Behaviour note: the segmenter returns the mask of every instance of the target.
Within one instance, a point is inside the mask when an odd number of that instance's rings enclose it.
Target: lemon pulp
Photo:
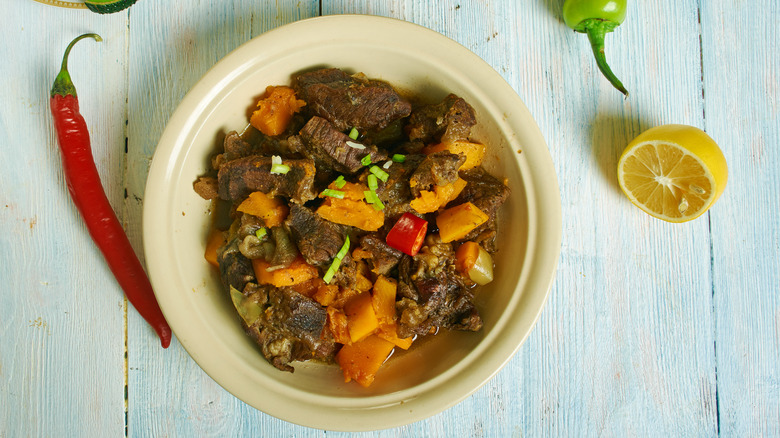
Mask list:
[[[620,187],[632,203],[654,217],[671,222],[684,222],[698,217],[710,208],[722,193],[727,179],[727,168],[722,152],[715,142],[705,133],[697,128],[684,125],[663,125],[644,132],[629,144],[620,159],[618,166],[618,176]]]

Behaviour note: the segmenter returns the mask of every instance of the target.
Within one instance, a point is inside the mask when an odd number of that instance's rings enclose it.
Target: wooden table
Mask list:
[[[456,40],[491,64],[520,95],[541,127],[556,167],[562,197],[563,237],[559,269],[546,306],[534,331],[515,357],[493,380],[460,404],[423,422],[365,436],[714,436],[780,436],[780,156],[779,1],[688,0],[632,1],[626,22],[607,38],[607,58],[632,94],[626,100],[599,75],[585,37],[568,30],[561,20],[561,0],[364,1],[142,0],[125,12],[101,17],[85,10],[62,9],[26,0],[15,0],[0,17],[2,74],[0,124],[0,349],[0,437],[37,436],[220,436],[341,436],[293,425],[261,413],[230,395],[203,373],[176,341],[166,351],[122,294],[68,198],[48,106],[48,93],[67,41],[89,30],[103,35],[104,43],[82,42],[71,55],[70,68],[92,136],[95,157],[109,197],[141,255],[140,219],[148,166],[167,119],[190,87],[219,59],[254,36],[290,22],[319,15],[353,13],[389,16],[421,24]],[[703,128],[723,147],[731,174],[725,194],[705,216],[686,224],[668,224],[650,217],[631,205],[616,186],[616,162],[624,146],[644,129],[664,123],[683,123]]]

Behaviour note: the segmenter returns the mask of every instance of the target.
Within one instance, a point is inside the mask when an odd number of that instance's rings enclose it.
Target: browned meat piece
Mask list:
[[[206,200],[210,200],[218,197],[218,182],[216,178],[212,177],[208,177],[202,176],[197,179],[193,184],[193,188],[196,193]]]
[[[453,202],[453,204],[460,204],[466,202],[471,202],[482,211],[489,216],[489,220],[484,224],[478,227],[465,237],[466,240],[472,240],[487,231],[495,230],[496,226],[496,216],[501,205],[508,199],[511,190],[507,186],[480,167],[462,172],[461,177],[468,182],[465,188]]]
[[[300,205],[293,204],[290,208],[290,212],[285,222],[300,252],[307,263],[317,266],[329,264],[341,248],[345,240],[345,235],[340,226],[324,219],[308,208]]]
[[[439,104],[428,105],[415,109],[412,113],[406,128],[410,141],[420,140],[426,143],[444,143],[461,140],[468,140],[471,129],[476,123],[476,118],[474,110],[465,100],[451,93]]]
[[[389,246],[382,237],[376,234],[367,234],[361,238],[360,243],[361,248],[372,255],[367,261],[371,269],[375,274],[382,275],[387,275],[399,262],[403,253]]]
[[[419,164],[424,159],[424,155],[407,155],[403,163],[393,163],[389,168],[384,169],[388,176],[388,180],[379,186],[376,191],[378,196],[385,206],[385,215],[386,219],[394,219],[406,212],[411,210],[409,203],[413,198],[409,184],[410,177]],[[392,220],[386,220],[384,224],[389,225],[394,223]],[[362,175],[360,179],[365,179],[369,171],[366,171],[366,175]]]
[[[353,142],[347,135],[334,128],[332,124],[323,118],[314,116],[309,120],[300,132],[299,138],[300,142],[296,140],[289,141],[292,151],[300,153],[316,161],[319,165],[324,166],[341,173],[354,174],[364,167],[360,159],[370,154],[372,163],[388,159],[386,153],[378,150],[374,145],[365,145],[364,149],[359,149],[347,145],[347,141]]]
[[[442,244],[437,240],[429,237],[420,253],[413,257],[403,256],[398,268],[399,273],[398,292],[402,298],[397,304],[399,315],[399,336],[424,335],[439,327],[461,330],[478,331],[482,326],[482,320],[473,302],[473,295],[470,289],[466,287],[462,278],[454,268],[454,254],[450,244]]]
[[[217,257],[221,278],[226,291],[229,291],[231,287],[239,291],[243,291],[246,285],[251,282],[255,282],[256,279],[251,261],[239,252],[240,239],[237,237],[232,239],[229,243],[220,248],[217,253]]]
[[[350,254],[348,253],[341,262],[339,268],[334,277],[333,283],[339,285],[342,290],[354,290],[357,282],[358,268],[357,264]]]
[[[406,298],[402,298],[397,305],[400,311],[399,326],[399,336],[404,337],[429,334],[432,330],[439,327],[456,330],[477,331],[482,328],[483,322],[473,302],[473,295],[469,289],[452,281],[431,278],[417,281],[416,286],[419,290],[424,291],[424,298],[419,302]]]
[[[292,119],[285,132],[277,136],[270,136],[266,135],[252,127],[248,127],[246,131],[240,135],[234,131],[227,134],[224,143],[225,162],[235,159],[252,155],[287,155],[289,152],[286,139],[300,130],[304,124],[304,120],[302,116],[296,114]]]
[[[370,80],[362,75],[350,75],[338,69],[322,69],[293,77],[293,86],[297,95],[307,103],[303,111],[329,120],[337,129],[342,131],[355,127],[362,131],[368,130],[373,131],[381,130],[397,119],[408,116],[411,111],[411,104],[400,96],[389,84],[375,80]]]
[[[332,362],[336,347],[329,330],[326,330],[327,315],[325,309],[317,302],[289,288],[276,288],[269,286],[260,286],[255,293],[268,295],[254,300],[265,304],[263,311],[257,321],[246,329],[248,334],[260,345],[262,353],[274,366],[283,371],[295,371],[289,362],[300,360],[318,359],[328,362]]]
[[[421,190],[433,190],[433,185],[445,185],[454,182],[458,179],[458,170],[465,161],[465,156],[451,153],[447,151],[442,151],[427,155],[411,176],[410,181],[411,193],[415,196],[419,196]]]
[[[477,331],[482,328],[482,320],[473,302],[474,297],[470,290],[458,281],[459,277],[446,274],[442,272],[433,277],[413,280],[413,286],[419,295],[417,300],[404,297],[397,304],[399,314],[398,335],[404,337],[429,334],[433,330],[439,327],[456,330]]]
[[[231,201],[239,201],[255,191],[260,191],[272,196],[280,196],[289,198],[296,203],[303,203],[317,197],[312,188],[316,169],[313,161],[309,159],[285,159],[283,163],[291,167],[287,174],[274,174],[270,172],[272,158],[265,156],[250,156],[230,161],[222,165],[218,173],[219,191],[220,198]]]
[[[252,145],[243,139],[241,137],[236,131],[232,131],[226,135],[223,145],[226,161],[228,161],[254,154]]]

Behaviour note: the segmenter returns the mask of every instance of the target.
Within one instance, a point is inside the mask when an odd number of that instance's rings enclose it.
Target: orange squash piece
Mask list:
[[[441,186],[435,185],[433,191],[422,190],[419,196],[410,202],[410,206],[420,214],[430,213],[438,210],[456,198],[466,186],[467,182],[459,177],[455,182]]]
[[[257,191],[252,193],[237,207],[237,211],[253,215],[263,220],[266,227],[272,227],[280,225],[288,215],[289,209],[282,199],[274,197],[270,197],[263,192]]]
[[[367,292],[371,290],[373,285],[370,279],[369,279],[360,273],[356,273],[356,281],[355,288],[362,292]]]
[[[261,258],[252,260],[254,271],[259,284],[270,284],[277,287],[291,286],[308,281],[319,276],[319,272],[317,268],[305,262],[300,255],[287,267],[269,270],[270,264]]]
[[[317,290],[313,296],[316,301],[323,306],[328,306],[332,304],[335,300],[339,293],[339,287],[334,284],[325,284],[323,280],[323,283]]]
[[[395,280],[381,275],[377,279],[373,286],[372,297],[372,302],[376,316],[379,321],[380,326],[390,325],[395,323],[396,317],[396,310],[395,306],[397,285]]]
[[[296,284],[290,287],[297,292],[310,298],[313,298],[315,294],[319,291],[321,287],[327,285],[319,276]]]
[[[444,210],[437,216],[436,221],[439,231],[440,237],[442,242],[449,242],[461,239],[473,230],[487,221],[489,217],[471,202],[467,202]]]
[[[350,338],[353,343],[357,342],[374,333],[379,328],[379,321],[374,310],[371,294],[367,292],[364,292],[351,299],[344,307],[344,311],[347,317]]]
[[[334,337],[335,342],[347,345],[352,343],[348,331],[347,318],[343,311],[330,306],[329,305],[326,309],[328,323],[330,330]]]
[[[270,86],[266,88],[266,97],[258,101],[257,108],[250,117],[250,124],[265,135],[274,136],[281,134],[286,130],[292,118],[292,115],[298,112],[305,104],[304,100],[297,99],[293,89],[286,86]]]
[[[364,387],[370,386],[373,382],[377,372],[394,348],[394,344],[375,335],[371,335],[361,341],[350,344],[344,345],[336,355],[336,359],[342,370],[346,382],[354,380]]]
[[[372,295],[372,301],[377,318],[379,322],[379,330],[375,333],[379,337],[386,340],[403,349],[407,349],[412,345],[413,337],[405,338],[406,339],[397,337],[397,325],[396,321],[397,317],[395,305],[396,299],[397,285],[395,280],[380,275],[374,284]]]
[[[324,195],[325,201],[316,211],[322,218],[338,224],[353,226],[368,231],[375,231],[382,227],[384,223],[384,212],[381,210],[377,210],[372,206],[363,201],[364,197],[363,191],[368,190],[366,186],[359,184],[347,182],[341,189],[332,184],[328,188],[340,191],[344,193],[344,198],[340,199]]]
[[[430,154],[446,150],[455,154],[461,154],[466,156],[466,160],[458,170],[467,170],[479,166],[482,162],[484,158],[486,150],[486,146],[484,144],[465,141],[455,141],[450,143],[441,143],[429,146],[423,149],[423,153]]]
[[[217,254],[217,250],[224,244],[226,240],[223,232],[215,228],[211,230],[207,239],[206,247],[205,251],[204,256],[208,263],[214,266],[218,267]]]
[[[388,341],[392,343],[396,346],[405,350],[407,350],[412,344],[414,340],[414,337],[403,338],[399,338],[397,334],[397,324],[393,322],[393,324],[385,326],[380,327],[380,330],[375,334],[379,337]]]
[[[347,182],[345,181],[341,188],[335,185],[335,183],[331,183],[328,188],[335,190],[340,191],[344,193],[344,199],[349,200],[356,201],[360,201],[364,199],[364,191],[369,189],[365,185],[357,183]],[[328,198],[324,196],[319,196],[321,197]]]

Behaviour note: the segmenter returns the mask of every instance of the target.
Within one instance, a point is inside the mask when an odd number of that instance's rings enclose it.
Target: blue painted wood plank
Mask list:
[[[780,259],[780,182],[778,142],[780,135],[780,74],[780,58],[776,52],[779,39],[780,6],[777,2],[765,0],[747,3],[723,1],[703,2],[701,12],[705,116],[706,130],[722,147],[729,166],[729,179],[726,191],[709,214],[712,233],[718,390],[720,413],[720,432],[727,436],[780,436]]]
[[[72,51],[69,68],[81,100],[81,108],[91,132],[94,155],[110,201],[121,214],[125,97],[124,79],[126,68],[124,28],[126,20],[122,15],[100,19],[85,11],[64,10],[29,1],[4,10],[0,26],[2,70],[0,133],[0,230],[0,373],[0,437],[33,436],[119,436],[124,434],[124,317],[127,308],[121,291],[87,232],[67,192],[49,108],[49,91],[66,45],[74,37],[86,31],[97,31],[107,39],[101,44],[83,41]]]

